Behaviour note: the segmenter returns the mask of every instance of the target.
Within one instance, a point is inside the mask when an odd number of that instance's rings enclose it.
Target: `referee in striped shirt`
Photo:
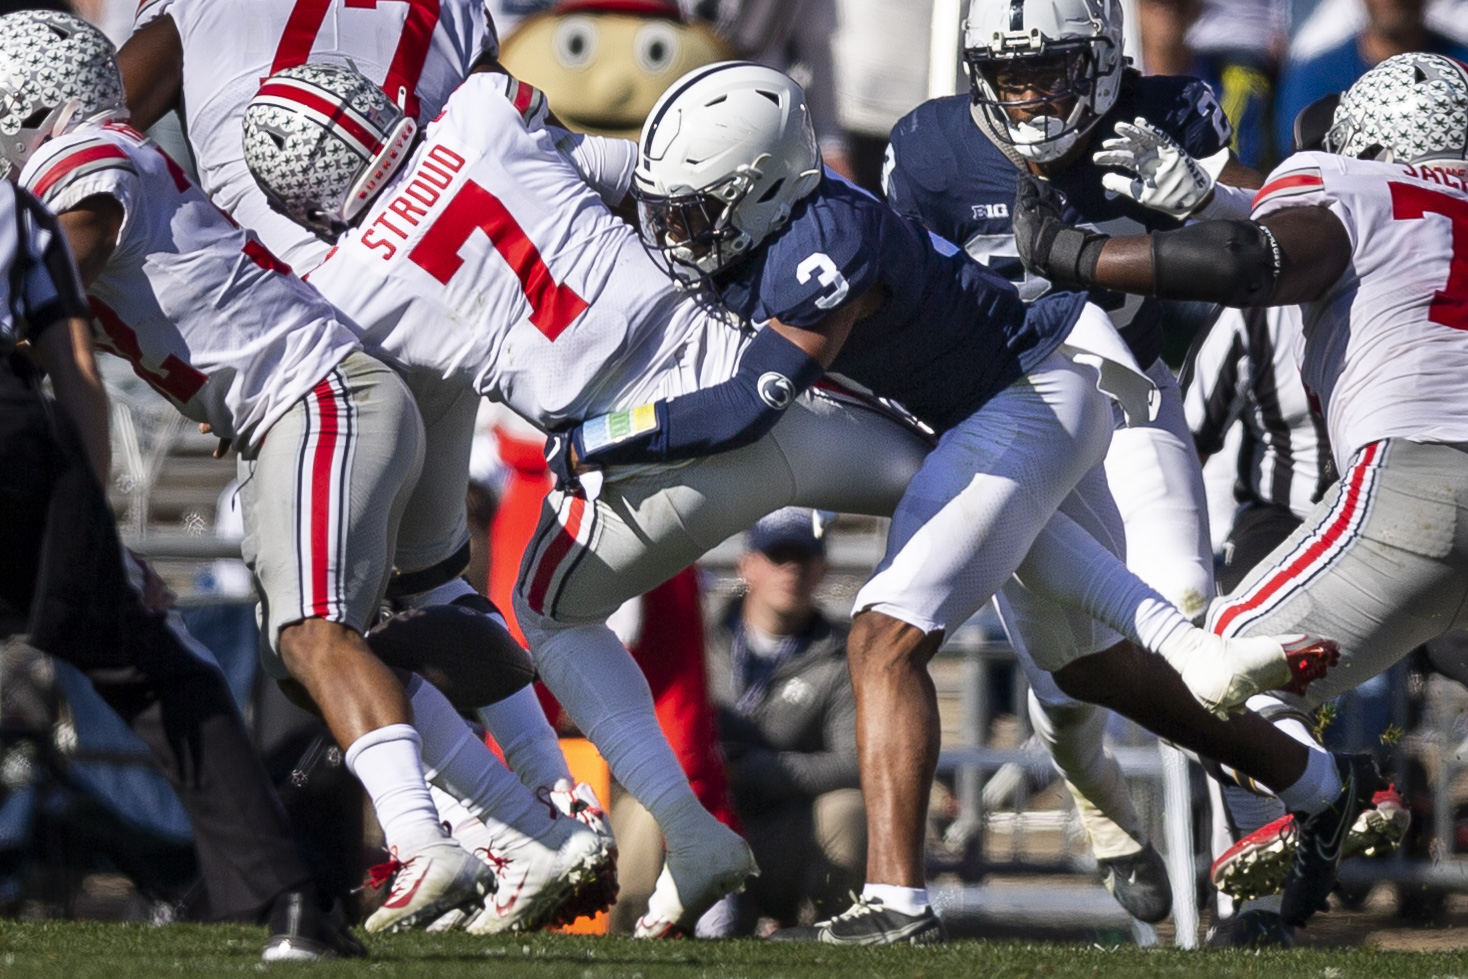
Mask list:
[[[1336,479],[1323,417],[1313,409],[1298,370],[1293,349],[1302,331],[1299,306],[1225,310],[1211,329],[1200,335],[1190,351],[1181,376],[1186,416],[1199,456],[1205,461],[1224,448],[1226,437],[1234,423],[1243,426],[1233,491],[1238,506],[1217,579],[1221,593],[1228,594],[1251,568],[1294,530]]]

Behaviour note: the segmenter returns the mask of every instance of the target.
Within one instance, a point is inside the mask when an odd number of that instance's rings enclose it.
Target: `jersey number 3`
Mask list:
[[[1393,182],[1389,184],[1393,205],[1393,217],[1398,220],[1422,219],[1428,213],[1446,216],[1450,221],[1451,250],[1448,277],[1443,289],[1435,292],[1429,307],[1429,321],[1455,329],[1468,330],[1468,203],[1456,197],[1416,185]]]
[[[829,289],[827,293],[815,299],[815,304],[819,309],[828,310],[833,309],[846,299],[849,292],[849,283],[830,257],[824,253],[813,253],[800,263],[796,270],[797,281],[801,284],[808,283],[814,276],[820,285]]]

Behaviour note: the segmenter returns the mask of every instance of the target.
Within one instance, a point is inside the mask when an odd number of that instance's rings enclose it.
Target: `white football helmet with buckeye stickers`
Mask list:
[[[1025,159],[1044,164],[1064,156],[1117,101],[1124,66],[1121,0],[973,0],[964,26],[964,61],[970,77],[975,120],[985,132]],[[1041,111],[1050,106],[1059,107],[1055,115]],[[1018,120],[1010,112],[1022,113]]]
[[[45,10],[27,10],[0,17],[0,151],[12,174],[19,171],[43,142],[66,132],[81,122],[127,118],[123,87],[112,44],[101,31],[72,14]]]
[[[244,112],[244,160],[273,208],[330,242],[334,242],[407,161],[418,129],[416,123],[376,85],[351,67],[332,64],[308,64],[284,70],[267,78]]]
[[[1406,53],[1388,58],[1357,80],[1341,98],[1323,145],[1328,152],[1361,159],[1414,164],[1436,161],[1468,159],[1468,66],[1442,54]]]

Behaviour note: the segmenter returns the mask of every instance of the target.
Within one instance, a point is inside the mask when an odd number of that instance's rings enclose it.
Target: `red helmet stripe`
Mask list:
[[[330,124],[336,125],[363,146],[369,156],[374,156],[382,150],[384,143],[378,135],[357,119],[346,105],[333,101],[318,94],[310,88],[288,79],[273,79],[266,82],[257,93],[257,98],[272,97],[290,103],[296,103],[326,118]]]

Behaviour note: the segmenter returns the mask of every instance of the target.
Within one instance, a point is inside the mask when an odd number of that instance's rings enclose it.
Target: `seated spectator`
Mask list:
[[[785,508],[754,524],[737,566],[746,591],[722,612],[709,636],[709,676],[736,809],[763,873],[724,906],[731,916],[724,934],[750,934],[761,915],[785,925],[796,924],[807,901],[813,906],[814,918],[825,919],[844,910],[864,876],[866,833],[859,786],[855,733],[855,702],[845,657],[846,626],[833,624],[817,607],[813,594],[828,570],[818,515],[807,509]]]
[[[1358,33],[1308,58],[1300,58],[1293,50],[1283,66],[1275,115],[1276,146],[1290,147],[1293,121],[1301,110],[1324,95],[1342,92],[1371,68],[1392,55],[1415,51],[1443,54],[1461,60],[1468,60],[1468,46],[1428,27],[1425,15],[1427,0],[1364,0],[1366,23]]]

